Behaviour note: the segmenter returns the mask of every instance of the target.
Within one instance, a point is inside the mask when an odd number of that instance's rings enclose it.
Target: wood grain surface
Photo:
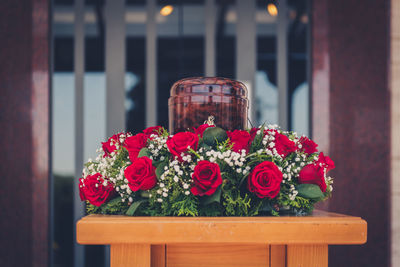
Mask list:
[[[151,264],[151,255],[150,257],[151,252],[150,245],[128,244],[111,244],[111,256],[110,258],[111,262],[110,267],[151,267],[150,262]]]
[[[328,267],[328,245],[287,245],[287,267]]]
[[[77,225],[77,241],[81,244],[114,244],[127,243],[150,244],[207,243],[275,244],[362,244],[366,242],[367,234],[367,223],[359,217],[346,216],[333,213],[317,212],[311,216],[299,217],[199,217],[192,218],[184,217],[140,217],[93,215],[82,218]]]
[[[216,267],[240,267],[244,266],[249,267],[265,267],[269,266],[269,245],[251,245],[229,244],[174,244],[172,245],[167,245],[167,254],[166,267],[207,267],[211,266]]]

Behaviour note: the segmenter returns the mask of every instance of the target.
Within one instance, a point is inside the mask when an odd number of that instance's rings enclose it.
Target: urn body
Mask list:
[[[247,128],[248,105],[249,105],[247,88],[241,82],[225,78],[215,77],[197,77],[193,78],[188,78],[177,81],[171,88],[169,102],[169,131],[172,133],[189,130],[202,124],[207,120],[209,116],[214,116],[216,125],[226,130],[243,129]]]

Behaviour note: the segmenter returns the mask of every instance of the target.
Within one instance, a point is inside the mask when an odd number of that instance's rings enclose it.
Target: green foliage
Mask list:
[[[225,212],[227,216],[248,216],[249,214],[249,210],[251,206],[251,199],[247,193],[246,193],[244,197],[242,197],[239,190],[235,189],[231,189],[229,190],[223,190],[223,205],[225,208]]]
[[[299,196],[310,199],[321,199],[325,196],[324,195],[320,189],[320,187],[314,184],[300,184],[296,187]]]
[[[125,213],[128,208],[128,206],[126,202],[121,202],[121,197],[117,197],[108,202],[103,204],[99,207],[95,206],[91,204],[87,201],[86,204],[86,210],[87,214],[107,214],[118,215],[125,214]]]
[[[211,146],[215,146],[219,143],[224,142],[228,137],[226,131],[219,127],[208,127],[203,133],[203,142],[208,145]]]
[[[141,200],[136,201],[132,203],[128,210],[127,210],[125,214],[131,216],[133,216],[141,204],[146,202],[149,200],[145,199],[141,199]]]
[[[87,201],[86,202],[86,213],[89,214],[96,214],[101,212],[101,208],[91,204]]]
[[[206,206],[199,206],[199,215],[202,216],[214,217],[218,216],[222,216],[223,212],[223,210],[222,206],[218,203],[214,202]]]
[[[250,153],[254,153],[255,152],[262,147],[262,142],[264,135],[264,131],[265,127],[263,126],[261,127],[260,128],[260,133],[256,135],[250,147]]]
[[[155,172],[158,179],[159,177],[160,179],[160,177],[164,172],[165,171],[164,168],[168,166],[168,162],[164,161],[162,162],[160,162],[157,167]]]
[[[146,148],[142,148],[139,153],[138,156],[139,157],[144,157],[142,156],[150,157],[151,155],[150,150],[149,152],[148,148],[144,147]]]
[[[191,195],[186,196],[181,200],[176,201],[172,203],[171,210],[172,208],[172,215],[179,216],[198,216],[198,200],[194,195],[190,194]]]
[[[204,196],[202,199],[202,205],[207,205],[215,202],[220,203],[221,197],[221,187],[218,187],[214,194],[213,194],[209,196]]]

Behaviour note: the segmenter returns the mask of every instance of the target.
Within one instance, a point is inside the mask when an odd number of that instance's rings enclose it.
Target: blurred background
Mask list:
[[[368,244],[361,246],[331,246],[330,251],[330,266],[400,266],[399,186],[400,164],[400,88],[399,80],[400,32],[400,5],[399,1],[313,0],[7,0],[1,0],[0,5],[0,124],[0,141],[5,153],[0,153],[0,181],[1,225],[0,266],[100,266],[108,267],[108,248],[103,246],[80,246],[75,241],[75,222],[85,214],[76,186],[84,163],[89,158],[95,158],[95,152],[103,140],[121,130],[136,133],[149,126],[158,125],[168,127],[168,99],[170,86],[179,79],[196,76],[220,76],[240,80],[248,86],[251,102],[250,119],[253,125],[272,123],[311,137],[319,144],[319,148],[334,159],[337,167],[332,174],[335,178],[333,198],[318,208],[360,217],[368,221]],[[23,251],[22,256],[15,251],[16,247]]]
[[[184,77],[207,76],[219,76],[238,79],[246,83],[252,95],[252,125],[260,125],[264,122],[283,125],[302,134],[309,135],[309,86],[308,82],[309,68],[309,0],[256,1],[212,0],[115,0],[107,7],[105,0],[87,0],[77,4],[77,0],[54,0],[52,12],[53,71],[52,76],[52,151],[54,186],[54,238],[53,242],[54,262],[55,266],[81,266],[84,261],[86,266],[100,266],[104,260],[103,247],[84,247],[74,244],[72,222],[83,216],[81,202],[78,194],[73,194],[72,186],[75,177],[80,175],[82,164],[75,159],[95,158],[100,143],[117,131],[126,130],[136,133],[148,126],[161,125],[168,129],[168,104],[169,90],[174,82]],[[107,118],[117,121],[107,123]],[[73,127],[80,127],[80,132]]]

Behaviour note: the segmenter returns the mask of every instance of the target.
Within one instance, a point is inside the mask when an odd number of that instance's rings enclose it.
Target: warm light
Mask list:
[[[160,10],[160,14],[163,16],[167,16],[171,14],[172,13],[174,8],[173,7],[172,5],[167,5],[165,6]]]
[[[277,16],[278,14],[278,10],[276,5],[272,3],[269,3],[267,6],[268,13],[272,16]]]

